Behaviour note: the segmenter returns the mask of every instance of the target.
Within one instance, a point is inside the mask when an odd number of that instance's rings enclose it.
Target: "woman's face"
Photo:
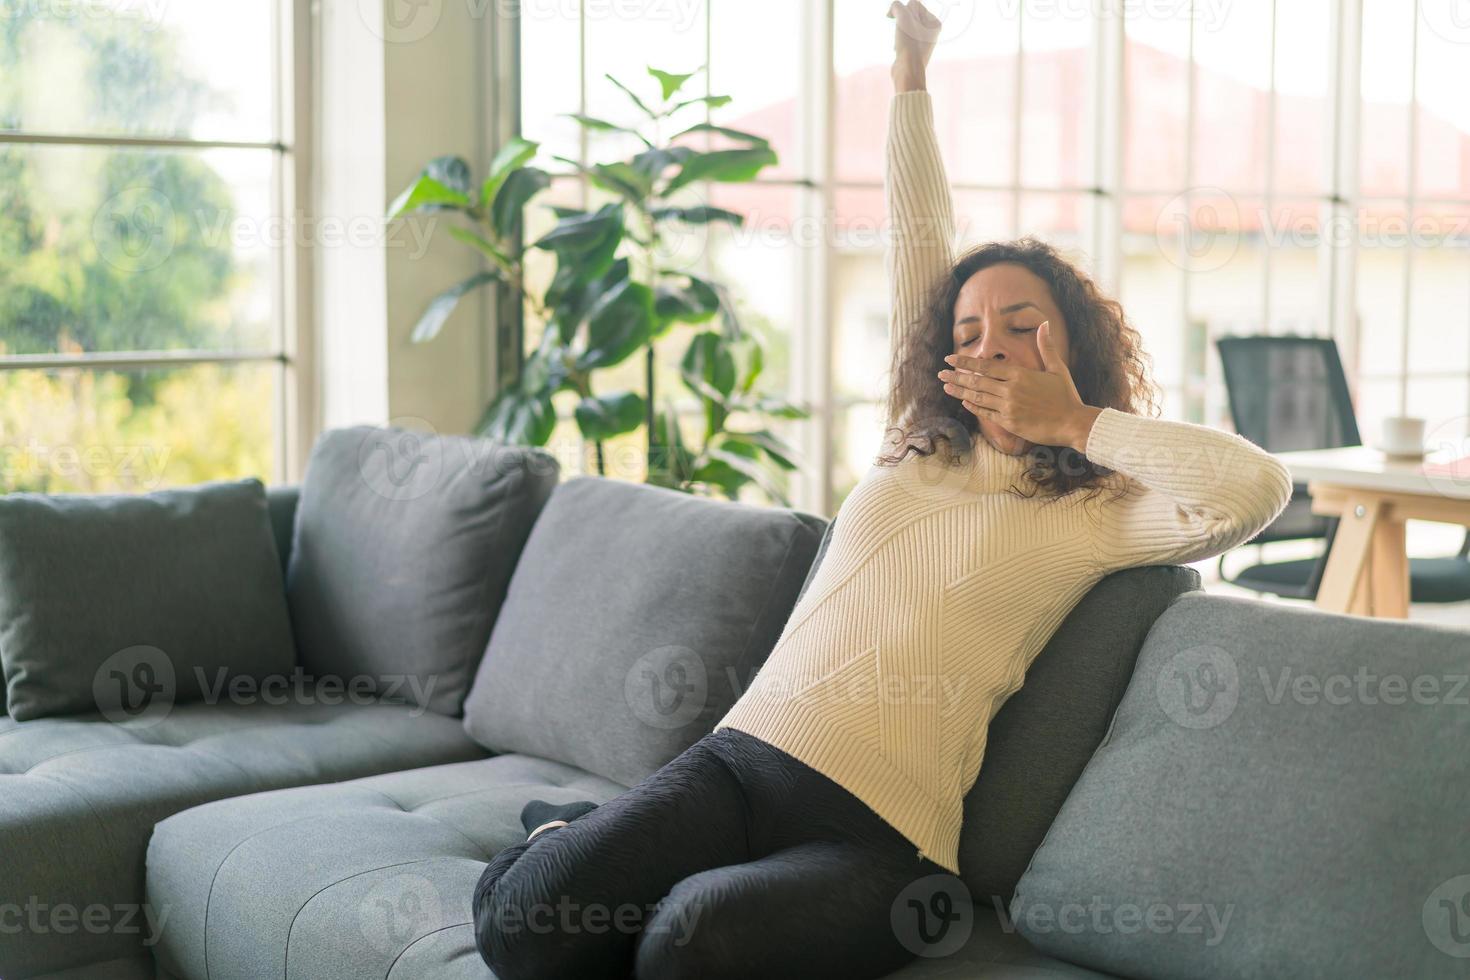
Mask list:
[[[1036,330],[1043,321],[1050,321],[1050,333],[1064,360],[1070,365],[1070,350],[1067,326],[1045,282],[1025,267],[1010,263],[1000,263],[978,271],[964,284],[955,303],[953,334],[954,352],[983,359],[991,359],[1036,370],[1044,370]],[[1008,431],[992,419],[978,418],[979,429],[986,440],[1000,451],[1012,455],[1024,455],[1034,444]]]

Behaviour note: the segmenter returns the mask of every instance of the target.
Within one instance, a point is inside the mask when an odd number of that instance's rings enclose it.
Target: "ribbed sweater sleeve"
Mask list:
[[[1286,466],[1241,435],[1199,424],[1141,416],[1105,407],[1093,422],[1084,450],[1088,459],[1127,476],[1141,486],[1101,509],[1102,526],[1096,540],[1099,561],[1108,568],[1148,564],[1188,563],[1217,555],[1244,543],[1276,519],[1290,500],[1293,480]]]
[[[885,199],[892,241],[885,257],[890,286],[890,342],[895,368],[906,341],[918,328],[929,289],[948,271],[953,260],[955,235],[953,205],[934,127],[932,103],[928,91],[898,93],[891,100],[885,163]]]

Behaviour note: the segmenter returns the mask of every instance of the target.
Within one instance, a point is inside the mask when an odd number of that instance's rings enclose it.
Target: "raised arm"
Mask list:
[[[926,66],[938,35],[939,21],[916,0],[893,4],[888,15],[896,20],[895,63],[893,69],[895,92],[890,108],[885,165],[885,200],[891,231],[891,245],[885,256],[890,287],[890,342],[896,358],[904,340],[923,314],[924,299],[930,287],[950,268],[954,253],[954,217],[952,200],[934,129],[932,102],[926,88]]]
[[[1108,570],[1139,565],[1187,563],[1213,557],[1244,543],[1275,520],[1290,500],[1293,479],[1285,465],[1241,435],[1198,424],[1145,417],[1105,407],[1099,411],[1086,438],[1084,454],[1092,461],[1130,477],[1137,485],[1128,496],[1112,501],[1110,492],[1096,499],[1104,502],[1097,544],[1097,560]]]

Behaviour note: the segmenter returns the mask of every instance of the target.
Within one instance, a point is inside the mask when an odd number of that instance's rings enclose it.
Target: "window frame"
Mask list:
[[[793,501],[825,515],[834,512],[833,438],[837,415],[854,405],[874,405],[870,399],[835,395],[831,353],[835,337],[834,270],[841,248],[833,231],[837,191],[881,189],[881,183],[838,178],[834,165],[837,94],[833,47],[838,0],[798,0],[802,40],[796,111],[805,178],[757,179],[756,184],[797,189],[803,202],[798,219],[820,224],[822,245],[800,250],[793,307],[805,328],[791,338],[793,366],[788,395],[811,406],[811,418],[802,425],[800,443],[807,464],[794,474]],[[1091,271],[1105,290],[1117,296],[1124,270],[1123,206],[1136,197],[1184,198],[1208,189],[1195,183],[1194,138],[1199,121],[1196,0],[1191,0],[1185,120],[1185,172],[1180,187],[1131,186],[1123,162],[1128,118],[1126,67],[1128,38],[1125,3],[1097,4],[1086,56],[1094,103],[1085,115],[1083,179],[1078,186],[1023,184],[1015,167],[1009,183],[952,182],[952,189],[1008,193],[1012,234],[1018,230],[1023,194],[1067,192],[1084,194],[1088,210]],[[1356,222],[1368,200],[1358,185],[1362,94],[1363,24],[1365,0],[1329,0],[1322,174],[1318,192],[1278,192],[1276,177],[1278,80],[1277,69],[1281,0],[1270,0],[1269,81],[1265,122],[1266,171],[1261,189],[1249,192],[1267,211],[1284,199],[1315,202],[1323,219]],[[1316,335],[1336,338],[1355,395],[1359,381],[1394,380],[1402,409],[1413,380],[1446,375],[1461,378],[1464,373],[1411,371],[1408,352],[1412,306],[1414,247],[1407,245],[1401,301],[1404,326],[1400,368],[1387,374],[1363,370],[1356,284],[1361,236],[1355,233],[1340,241],[1325,233],[1316,241]],[[1203,375],[1198,375],[1198,353],[1184,343],[1178,382],[1159,382],[1162,395],[1185,406],[1185,420],[1203,423],[1223,403],[1224,389],[1212,335],[1206,334]],[[1391,198],[1412,216],[1416,204],[1450,203],[1470,207],[1470,199],[1417,197],[1417,106],[1422,0],[1416,0],[1402,14],[1413,19],[1406,195]],[[1024,140],[1024,16],[1016,18],[1017,50],[1014,102],[1017,122],[1011,133],[1013,160]],[[1261,245],[1259,331],[1273,333],[1273,265],[1281,257]],[[1177,329],[1187,329],[1192,320],[1192,276],[1202,274],[1177,261]],[[586,109],[588,20],[579,4],[580,112]],[[705,62],[717,80],[721,66],[710,63],[709,35],[716,17],[739,0],[706,0]],[[581,161],[588,162],[586,132],[580,138]]]
[[[77,354],[0,354],[0,372],[28,370],[73,370],[92,371],[186,368],[204,364],[275,366],[279,380],[271,409],[275,483],[297,483],[304,471],[306,455],[319,429],[317,375],[315,363],[313,284],[309,252],[289,233],[274,251],[271,297],[275,342],[265,349],[228,351],[187,350],[90,351]],[[310,150],[313,119],[316,23],[312,0],[276,0],[270,5],[271,17],[274,138],[266,140],[197,139],[182,137],[124,136],[39,132],[32,129],[0,129],[0,144],[183,150],[238,149],[268,151],[271,155],[271,219],[294,225],[295,217],[311,213],[313,166]]]

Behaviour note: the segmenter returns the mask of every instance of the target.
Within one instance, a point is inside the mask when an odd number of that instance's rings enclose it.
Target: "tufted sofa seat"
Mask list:
[[[627,787],[556,761],[509,753],[487,759],[386,774],[335,785],[282,790],[203,806],[171,816],[155,829],[149,857],[149,901],[172,912],[156,956],[165,974],[222,980],[236,978],[486,977],[487,971],[475,948],[470,899],[483,866],[504,846],[525,839],[518,814],[526,799],[606,801]]]
[[[221,798],[484,757],[487,753],[466,736],[460,720],[397,704],[327,703],[331,696],[278,705],[263,702],[177,705],[159,722],[135,724],[88,715],[20,721],[0,716],[0,908],[17,922],[0,921],[0,957],[13,975],[24,976],[45,964],[89,963],[139,954],[156,934],[162,911],[143,907],[145,851],[154,824],[173,813]],[[94,917],[91,924],[77,917],[85,913]]]

